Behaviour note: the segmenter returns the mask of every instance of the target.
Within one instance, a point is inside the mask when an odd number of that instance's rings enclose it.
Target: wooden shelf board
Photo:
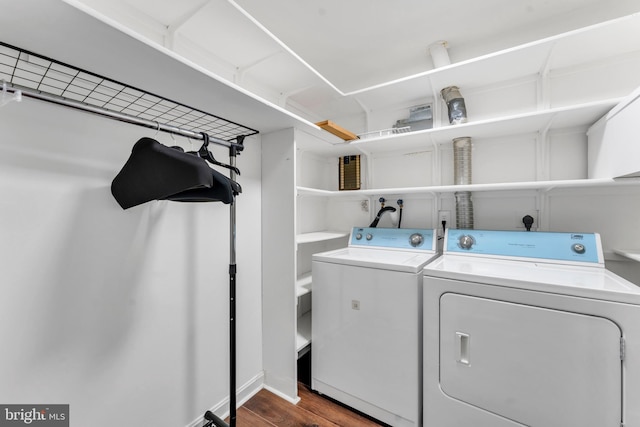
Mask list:
[[[330,133],[341,138],[346,141],[349,141],[358,139],[358,136],[352,132],[351,132],[328,120],[324,120],[326,121],[317,122],[316,125]]]

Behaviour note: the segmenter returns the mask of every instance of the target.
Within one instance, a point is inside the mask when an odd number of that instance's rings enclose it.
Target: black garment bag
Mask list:
[[[112,182],[111,189],[113,196],[124,210],[154,200],[169,200],[187,202],[207,202],[218,201],[228,204],[232,203],[235,195],[241,193],[241,188],[239,184],[208,166],[207,162],[198,156],[197,152],[186,153],[179,147],[168,147],[163,145],[151,138],[143,137],[133,146],[131,155],[121,170]]]

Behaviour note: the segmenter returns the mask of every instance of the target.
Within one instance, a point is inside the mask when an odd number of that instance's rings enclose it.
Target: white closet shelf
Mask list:
[[[156,43],[151,42],[123,26],[98,13],[76,0],[44,2],[37,0],[22,0],[18,2],[7,2],[0,17],[0,27],[4,29],[1,41],[109,78],[144,91],[157,94],[193,108],[223,117],[230,122],[239,123],[263,133],[294,127],[301,127],[315,132],[319,129],[316,125],[293,114],[280,107],[261,98]],[[33,25],[26,25],[29,21],[38,27],[38,36],[34,36]]]
[[[640,179],[625,179],[621,180],[607,179],[579,179],[575,180],[561,180],[483,184],[416,187],[383,188],[347,191],[333,191],[303,187],[297,187],[297,196],[324,197],[354,197],[388,195],[421,194],[432,194],[432,195],[462,191],[482,192],[520,190],[534,190],[549,191],[564,188],[589,188],[615,186],[627,186],[640,185]]]
[[[311,312],[308,312],[298,318],[297,323],[296,349],[298,353],[305,349],[311,342],[311,327],[312,329],[311,320]]]
[[[40,55],[0,41],[0,77],[10,91],[21,92],[23,97],[37,99],[76,109],[82,110],[114,119],[147,127],[183,135],[190,138],[203,139],[203,131],[220,143],[236,142],[237,138],[254,135],[257,131],[219,117],[121,83],[110,79]]]
[[[296,236],[296,240],[297,244],[315,243],[345,237],[349,235],[349,232],[331,231],[320,231],[318,232],[314,232],[299,234]]]
[[[633,250],[619,249],[613,249],[613,252],[624,257],[634,261],[640,262],[640,249]]]
[[[328,143],[315,147],[306,146],[305,150],[322,155],[329,153],[334,156],[352,154],[362,152],[366,153],[411,152],[429,150],[434,145],[450,144],[454,138],[468,136],[475,140],[500,137],[569,128],[582,127],[587,128],[594,123],[620,102],[623,98],[614,98],[588,103],[565,106],[495,118],[473,121],[458,125],[451,125],[418,131],[342,143],[331,145],[332,150],[327,150]]]
[[[461,88],[474,87],[536,75],[565,69],[583,64],[596,64],[604,58],[619,57],[638,50],[637,41],[640,37],[640,12],[600,23],[476,57],[379,85],[350,92],[346,95],[356,95],[360,101],[372,108],[378,105],[393,105],[409,100],[416,100],[416,94],[423,94],[433,97],[444,87],[455,85]],[[616,40],[616,43],[603,43],[602,40]]]
[[[312,291],[312,274],[310,271],[299,276],[296,281],[296,297],[300,297],[309,293]]]

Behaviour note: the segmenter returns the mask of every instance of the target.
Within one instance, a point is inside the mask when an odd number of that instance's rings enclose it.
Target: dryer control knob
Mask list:
[[[573,245],[572,246],[572,250],[577,253],[580,254],[582,254],[586,252],[586,248],[583,244],[577,243]]]
[[[475,243],[475,239],[470,235],[462,235],[459,239],[459,246],[463,249],[467,249],[467,250],[471,249],[474,243]]]
[[[366,240],[370,240],[368,241],[372,240],[373,236],[372,234],[368,233],[366,236]]]
[[[421,246],[424,240],[423,236],[419,233],[415,233],[411,235],[409,239],[410,243],[413,247],[416,247]]]
[[[362,235],[361,233],[357,233],[355,237],[356,237],[356,240],[360,240],[362,239]]]

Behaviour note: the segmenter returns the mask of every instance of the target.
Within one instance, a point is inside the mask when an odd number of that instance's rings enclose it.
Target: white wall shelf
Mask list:
[[[264,133],[291,127],[301,127],[313,132],[320,132],[317,126],[273,104],[224,79],[162,46],[148,41],[138,34],[73,0],[48,2],[45,8],[39,0],[26,0],[6,3],[0,22],[3,29],[2,41],[110,78],[151,93],[155,93],[197,109],[221,116],[230,121],[243,124]],[[38,33],[47,36],[33,37],[33,26],[23,24],[27,22],[38,22]],[[108,46],[103,49],[96,49],[96,46]]]
[[[495,191],[530,190],[538,190],[546,192],[562,188],[587,188],[640,185],[640,179],[626,179],[622,180],[606,179],[578,179],[574,180],[537,181],[527,182],[497,183],[464,185],[453,185],[418,187],[388,188],[383,188],[347,191],[333,191],[301,187],[296,188],[298,196],[321,197],[354,197],[354,198],[385,195],[414,194],[432,195],[462,191],[482,192]]]
[[[332,231],[323,231],[319,232],[315,232],[307,233],[300,234],[296,236],[296,240],[297,244],[301,244],[314,243],[336,239],[348,236],[350,234],[346,232]]]
[[[589,103],[546,109],[525,113],[477,121],[472,121],[458,125],[450,125],[412,132],[340,143],[333,145],[331,150],[327,150],[327,145],[305,146],[307,151],[336,156],[362,152],[369,153],[392,153],[419,151],[429,149],[434,145],[450,144],[453,138],[468,136],[475,140],[569,128],[580,127],[586,128],[595,122],[623,99],[614,98]]]
[[[296,281],[296,297],[298,298],[311,292],[312,290],[312,275],[310,271],[299,276]]]
[[[361,102],[371,108],[375,108],[380,105],[394,105],[418,98],[420,94],[437,95],[442,88],[452,85],[462,87],[476,87],[544,73],[548,73],[586,64],[593,64],[605,58],[621,57],[637,50],[637,42],[640,38],[640,13],[630,15],[509,48],[420,73],[380,85],[351,92],[348,95],[356,95]],[[602,42],[615,39],[614,43]]]
[[[613,252],[626,258],[635,261],[640,262],[640,250],[628,250],[614,249]]]
[[[297,328],[296,345],[296,349],[299,354],[311,343],[311,312],[307,312],[302,316],[298,319]]]
[[[88,111],[118,120],[180,134],[195,139],[203,132],[214,138],[224,141],[231,141],[240,136],[250,136],[259,132],[207,113],[137,89],[84,70],[77,69],[71,64],[65,64],[16,47],[8,45],[0,41],[0,79],[15,91],[21,90],[23,97],[39,99],[82,110],[86,105]]]

